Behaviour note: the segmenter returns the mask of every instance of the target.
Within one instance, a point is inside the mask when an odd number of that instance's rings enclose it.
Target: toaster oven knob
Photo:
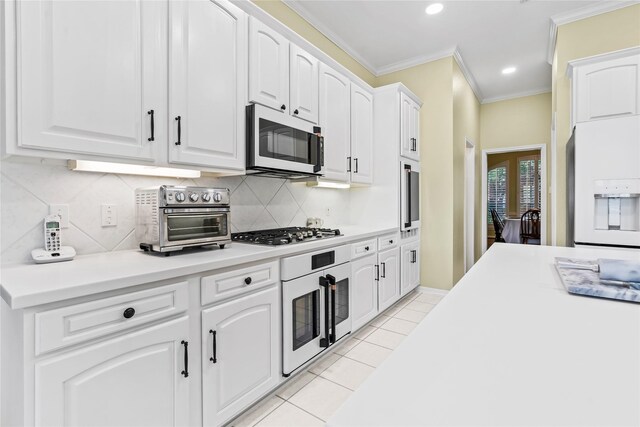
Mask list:
[[[199,195],[195,193],[191,193],[189,196],[189,198],[191,201],[192,202],[197,202],[199,198]]]
[[[175,198],[177,202],[183,202],[185,200],[185,196],[183,192],[176,192],[175,194]]]
[[[214,193],[213,198],[214,202],[218,203],[221,202],[222,198],[222,197],[221,193]]]
[[[211,199],[211,195],[208,193],[203,193],[201,197],[204,202],[209,202]]]

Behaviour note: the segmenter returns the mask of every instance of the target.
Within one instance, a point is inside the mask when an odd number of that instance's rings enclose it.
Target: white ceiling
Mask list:
[[[536,93],[551,91],[551,67],[547,60],[551,29],[556,29],[551,19],[560,24],[625,6],[631,2],[609,1],[531,1],[509,0],[496,1],[388,0],[283,0],[288,5],[375,75],[379,75],[455,54],[480,101],[485,102]],[[444,10],[437,15],[426,15],[425,6],[436,1],[444,3]],[[508,66],[517,66],[517,72],[507,76],[501,74],[501,70]]]

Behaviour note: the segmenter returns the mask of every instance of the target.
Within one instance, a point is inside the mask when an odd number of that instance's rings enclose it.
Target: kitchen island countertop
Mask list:
[[[296,254],[324,249],[397,232],[397,228],[367,228],[347,227],[340,229],[343,235],[326,239],[278,246],[268,246],[233,242],[224,249],[205,249],[176,253],[168,257],[158,254],[146,253],[140,250],[129,250],[79,256],[71,261],[47,264],[28,264],[3,267],[0,278],[1,296],[12,309],[25,308],[129,287],[248,263],[268,260]]]
[[[495,244],[411,334],[347,401],[329,421],[330,426],[618,426],[640,426],[640,304],[572,295],[565,291],[554,266],[554,257],[599,258],[622,258],[640,261],[640,253],[593,249],[584,249],[505,244]]]

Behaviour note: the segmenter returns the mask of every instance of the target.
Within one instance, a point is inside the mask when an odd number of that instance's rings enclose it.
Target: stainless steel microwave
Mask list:
[[[272,176],[290,178],[300,178],[323,175],[324,157],[324,141],[320,134],[320,129],[300,119],[258,104],[250,104],[246,108],[247,174],[258,174],[264,176]]]

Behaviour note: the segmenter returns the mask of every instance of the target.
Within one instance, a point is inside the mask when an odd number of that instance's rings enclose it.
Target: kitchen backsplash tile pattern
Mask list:
[[[3,264],[30,261],[30,250],[42,246],[42,219],[49,213],[49,204],[69,204],[69,228],[62,230],[63,244],[73,246],[79,255],[137,248],[134,233],[134,192],[135,188],[165,184],[211,186],[231,189],[231,220],[233,232],[287,226],[305,226],[307,217],[318,217],[324,220],[324,226],[333,227],[345,226],[348,220],[349,191],[313,188],[286,180],[245,176],[214,178],[182,179],[79,172],[69,171],[63,161],[26,159],[11,159],[0,162],[0,188],[1,202],[0,256]],[[101,227],[101,205],[106,203],[117,205],[117,226]]]

